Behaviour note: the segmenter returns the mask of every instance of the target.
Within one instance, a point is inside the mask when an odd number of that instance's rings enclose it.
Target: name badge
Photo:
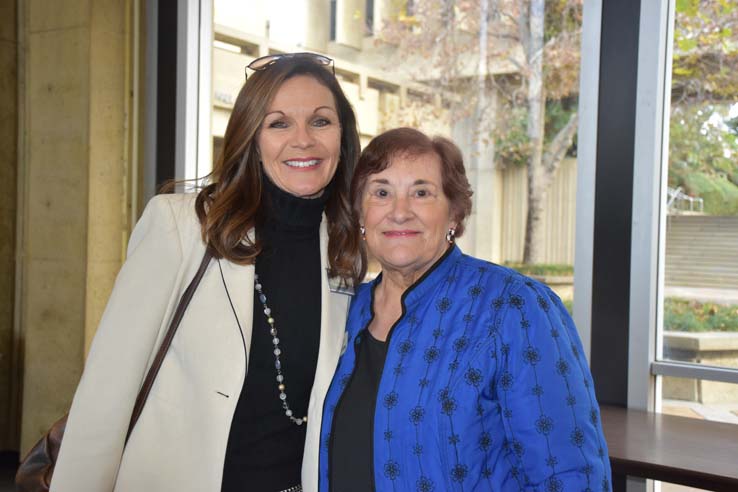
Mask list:
[[[328,277],[329,288],[331,292],[336,293],[353,296],[355,292],[353,286],[349,285],[345,280],[340,277]]]

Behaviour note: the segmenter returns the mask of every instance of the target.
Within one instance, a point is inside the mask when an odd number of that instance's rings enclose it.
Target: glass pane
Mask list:
[[[213,137],[222,137],[230,112],[243,79],[244,66],[260,54],[289,51],[314,51],[333,58],[340,83],[356,111],[362,144],[383,131],[399,126],[410,126],[452,138],[462,149],[474,195],[474,208],[458,245],[467,253],[499,263],[510,263],[551,283],[570,306],[572,295],[576,176],[576,116],[578,108],[579,47],[582,9],[581,0],[547,1],[545,15],[531,19],[527,2],[509,0],[456,2],[447,0],[384,1],[350,0],[335,2],[295,1],[286,10],[279,1],[214,0],[214,98]],[[529,203],[538,209],[537,220],[527,229]],[[529,188],[528,170],[534,170],[533,186]],[[526,255],[525,241],[534,246]]]
[[[738,424],[738,384],[734,384],[687,378],[680,378],[661,376],[661,394],[657,396],[661,399],[661,412],[665,414],[724,423]],[[703,490],[664,482],[660,482],[661,492],[697,492]]]
[[[738,369],[738,86],[735,82],[734,69],[738,61],[738,30],[722,29],[726,22],[738,21],[738,10],[732,3],[718,0],[676,2],[673,56],[666,230],[665,245],[665,277],[662,348],[663,359]],[[738,401],[738,393],[727,391],[723,398]]]
[[[738,424],[738,384],[727,383],[696,379],[661,376],[661,393],[662,413],[705,420]]]

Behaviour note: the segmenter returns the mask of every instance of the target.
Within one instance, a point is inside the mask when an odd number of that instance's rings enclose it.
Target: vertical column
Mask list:
[[[654,0],[641,3],[637,107],[635,126],[635,144],[631,270],[630,313],[630,335],[628,389],[628,407],[655,411],[656,391],[655,378],[650,376],[651,365],[656,355],[657,318],[660,314],[659,306],[663,301],[663,271],[659,271],[659,259],[665,256],[665,231],[666,219],[662,208],[666,203],[668,168],[666,157],[668,153],[669,106],[671,94],[671,69],[674,17],[674,4],[668,0]]]
[[[602,0],[584,1],[581,52],[579,107],[579,119],[577,145],[577,161],[576,222],[574,267],[574,284],[575,300],[572,313],[588,360],[591,360],[592,271],[593,265],[593,244],[597,143],[597,127],[599,103],[599,84],[600,46],[602,15]]]
[[[85,354],[89,347],[106,304],[124,255],[122,248],[126,243],[128,235],[128,217],[130,206],[128,202],[128,183],[130,172],[127,160],[127,123],[131,107],[132,96],[127,82],[130,78],[127,47],[128,39],[126,20],[127,11],[131,2],[126,0],[97,0],[91,3],[90,16],[89,89],[89,145],[86,284],[85,297]]]
[[[16,1],[7,1],[0,8],[0,221],[0,451],[17,449],[16,413],[17,409],[17,354],[14,333],[14,309],[17,191],[17,164],[18,160],[17,143],[18,99],[17,93],[18,79],[18,67],[17,63],[18,39]]]
[[[600,40],[595,184],[592,236],[591,329],[591,366],[597,394],[601,403],[627,406],[629,401],[629,371],[640,366],[630,364],[629,351],[634,333],[630,331],[632,283],[631,273],[643,274],[633,270],[634,262],[632,237],[638,212],[633,207],[642,197],[635,197],[637,99],[641,66],[639,60],[643,43],[648,41],[640,39],[642,4],[641,0],[602,0]],[[646,491],[646,480],[619,475],[613,475],[613,491]]]
[[[337,19],[336,30],[336,43],[359,50],[362,48],[364,38],[366,30],[364,27],[364,16],[356,14],[363,12],[365,8],[365,2],[362,0],[337,0],[336,19]]]
[[[21,438],[21,453],[47,429],[48,425],[67,410],[82,369],[84,344],[88,202],[88,163],[90,99],[90,0],[64,0],[52,3],[35,0],[22,1],[24,24],[23,53],[25,68],[22,76],[25,87],[22,135],[24,159],[21,168],[22,235],[19,245],[21,261],[20,319],[24,350]]]
[[[598,396],[601,402],[626,406],[627,402],[631,236],[637,77],[639,37],[640,0],[615,1],[607,0],[602,4],[602,25],[600,49],[598,131],[596,162],[592,280],[592,326],[591,365]]]
[[[156,108],[147,113],[147,128],[156,130],[148,133],[149,139],[147,143],[147,157],[144,174],[148,178],[145,182],[145,201],[155,195],[162,184],[176,176],[176,167],[177,101],[178,61],[177,57],[178,21],[178,8],[179,0],[161,0],[157,2],[147,2],[147,14],[149,21],[156,20],[153,25],[149,24],[147,53],[149,57],[147,61],[147,75],[156,85],[156,90],[150,87],[147,93],[150,100],[149,108]]]
[[[134,0],[62,0],[55,2],[26,0],[19,3],[22,10],[22,123],[19,128],[22,158],[19,163],[19,269],[17,321],[23,348],[23,369],[20,452],[25,452],[50,424],[67,411],[83,367],[85,350],[93,335],[122,260],[123,245],[128,234],[132,198],[128,184],[131,161],[126,153],[130,106],[128,22]]]

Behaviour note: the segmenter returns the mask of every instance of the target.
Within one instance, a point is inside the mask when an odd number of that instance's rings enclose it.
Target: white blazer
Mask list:
[[[194,194],[182,195],[161,195],[152,199],[130,237],[127,260],[122,267],[92,345],[71,409],[51,485],[51,492],[188,492],[220,491],[224,460],[232,419],[244,381],[252,328],[254,267],[212,260],[183,318],[140,417],[124,450],[124,441],[135,398],[181,296],[198,269],[205,250],[194,208]],[[302,479],[305,492],[317,491],[319,438],[323,401],[341,350],[350,295],[332,291],[326,272],[322,277],[321,331],[317,369],[310,399]],[[327,231],[325,216],[320,227],[321,266],[327,272]]]

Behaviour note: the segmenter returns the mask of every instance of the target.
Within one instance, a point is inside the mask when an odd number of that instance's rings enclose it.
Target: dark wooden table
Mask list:
[[[738,492],[738,425],[713,422],[685,417],[672,416],[616,407],[602,406],[601,413],[604,432],[607,440],[613,473],[652,479],[710,490]]]

